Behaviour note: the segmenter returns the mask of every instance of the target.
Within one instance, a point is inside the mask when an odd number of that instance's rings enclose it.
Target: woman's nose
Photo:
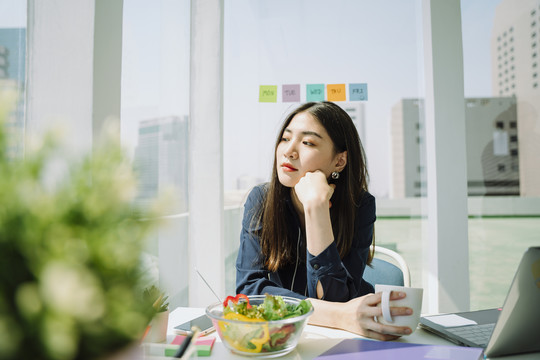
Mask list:
[[[296,145],[294,141],[290,141],[287,145],[284,152],[284,156],[291,159],[295,159],[298,157],[298,153],[296,147]]]

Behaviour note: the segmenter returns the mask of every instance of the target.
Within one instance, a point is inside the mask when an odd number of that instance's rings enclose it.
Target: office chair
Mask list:
[[[411,287],[410,272],[409,267],[401,255],[392,250],[378,246],[374,246],[375,255],[370,266],[366,266],[363,277],[365,280],[373,285],[378,284],[396,285]],[[381,259],[377,257],[377,254],[382,254],[387,256],[394,260],[399,266],[399,267],[390,262]]]

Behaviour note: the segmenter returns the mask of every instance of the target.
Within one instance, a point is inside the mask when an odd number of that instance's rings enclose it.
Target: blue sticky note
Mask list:
[[[349,84],[349,97],[350,101],[367,101],[368,99],[367,84],[365,83],[359,83],[355,84]]]
[[[306,87],[306,101],[310,102],[311,101],[324,101],[325,92],[325,88],[324,84],[307,84]]]

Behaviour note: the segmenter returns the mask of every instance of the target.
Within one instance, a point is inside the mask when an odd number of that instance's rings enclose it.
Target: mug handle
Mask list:
[[[382,292],[381,307],[383,315],[384,320],[388,323],[393,323],[393,319],[390,310],[390,298],[391,290],[386,290]]]

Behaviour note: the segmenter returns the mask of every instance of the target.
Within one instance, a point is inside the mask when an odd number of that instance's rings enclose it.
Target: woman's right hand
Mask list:
[[[377,293],[367,295],[353,299],[343,304],[343,316],[341,319],[343,325],[342,329],[367,337],[387,341],[396,339],[403,335],[407,335],[411,333],[410,327],[405,327],[386,325],[379,323],[375,320],[375,316],[382,317],[381,300],[382,293]],[[391,316],[404,316],[412,314],[412,310],[408,307],[391,307]],[[390,300],[398,300],[404,298],[407,294],[393,291],[390,296]]]

